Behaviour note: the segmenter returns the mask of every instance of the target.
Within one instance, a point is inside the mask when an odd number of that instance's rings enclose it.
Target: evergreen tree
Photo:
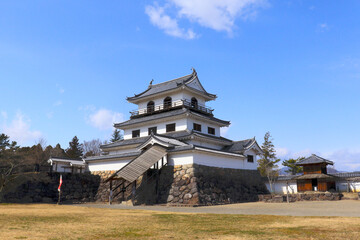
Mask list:
[[[80,159],[83,154],[82,148],[82,144],[79,143],[79,140],[76,135],[72,140],[73,141],[69,142],[69,147],[66,151],[66,153],[67,157],[76,159]]]
[[[67,156],[64,149],[62,149],[60,144],[59,143],[54,147],[56,148],[51,148],[50,151],[50,156],[55,157],[65,157]]]
[[[296,175],[297,173],[301,173],[303,169],[301,166],[295,164],[304,159],[304,157],[300,157],[296,159],[292,159],[284,160],[282,164],[282,165],[288,168],[285,172],[286,172],[292,175]]]
[[[258,169],[261,175],[267,177],[269,184],[271,193],[273,193],[273,184],[275,180],[278,175],[278,168],[277,163],[281,160],[276,158],[276,153],[274,145],[273,145],[271,137],[270,132],[267,132],[264,137],[264,142],[261,147],[263,151],[262,157],[258,160]]]
[[[4,188],[8,183],[12,181],[18,176],[19,176],[19,169],[18,169],[21,164],[21,159],[18,153],[18,151],[19,147],[15,141],[10,142],[9,136],[5,135],[6,134],[1,134],[0,137],[0,194]]]
[[[120,130],[116,129],[115,129],[112,135],[112,138],[110,140],[112,143],[118,141],[122,139],[123,137],[120,132]]]

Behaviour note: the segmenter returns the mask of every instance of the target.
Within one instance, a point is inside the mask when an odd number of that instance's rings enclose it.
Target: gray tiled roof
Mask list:
[[[106,155],[96,156],[84,158],[85,162],[99,160],[105,160],[121,158],[126,157],[131,157],[140,155],[141,152],[139,151],[135,151],[137,152],[130,152],[117,154],[111,155]]]
[[[178,109],[166,112],[151,115],[142,117],[140,118],[134,118],[124,122],[114,124],[114,127],[119,128],[126,126],[132,125],[134,124],[147,122],[165,118],[170,117],[176,116],[184,114],[189,113],[195,116],[220,123],[225,125],[229,125],[230,123],[229,121],[225,121],[214,117],[205,115],[203,114],[197,113],[189,109],[183,108],[182,109]]]
[[[295,165],[305,165],[309,164],[326,163],[331,165],[335,164],[332,161],[325,159],[314,154],[311,155],[311,156],[302,160]]]
[[[245,150],[254,143],[255,139],[256,138],[250,138],[252,139],[248,139],[239,141],[234,141],[232,145],[230,146],[225,147],[224,150],[232,152],[243,152]]]
[[[116,142],[104,145],[100,145],[102,149],[106,149],[121,146],[123,146],[135,144],[139,144],[139,145],[145,142],[150,137],[148,136],[144,137],[142,137],[129,139],[125,140],[120,140]],[[160,136],[163,136],[175,138],[183,137],[184,136],[189,135],[190,132],[188,131],[179,131],[177,132],[172,132],[163,134]],[[157,136],[159,136],[158,133]]]
[[[190,74],[176,79],[175,79],[157,84],[152,85],[151,83],[148,88],[148,89],[143,92],[139,94],[135,94],[135,96],[126,98],[130,101],[138,99],[144,97],[156,94],[170,90],[172,90],[178,88],[191,82],[192,80],[197,78],[197,74],[195,70]],[[205,90],[202,92],[211,97],[217,97],[213,94],[207,93]]]

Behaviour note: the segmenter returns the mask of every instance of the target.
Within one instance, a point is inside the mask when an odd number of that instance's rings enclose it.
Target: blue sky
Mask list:
[[[33,144],[42,137],[51,145],[59,143],[65,148],[73,136],[77,135],[81,141],[97,138],[109,140],[112,130],[112,123],[129,119],[129,114],[136,106],[126,102],[125,98],[145,89],[152,78],[157,83],[189,74],[192,66],[197,70],[200,80],[208,91],[218,95],[218,99],[207,104],[215,109],[215,116],[232,122],[231,127],[224,131],[224,136],[236,140],[255,136],[261,144],[266,130],[271,132],[280,158],[304,156],[315,153],[334,161],[336,168],[349,171],[360,170],[360,40],[360,1],[318,1],[232,0],[221,1],[183,0],[143,1],[0,1],[0,81],[1,85],[0,132],[4,132],[24,146]]]

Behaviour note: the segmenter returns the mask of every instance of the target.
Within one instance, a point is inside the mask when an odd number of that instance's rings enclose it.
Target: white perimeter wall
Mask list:
[[[128,158],[130,159],[116,160],[104,162],[88,162],[88,168],[90,172],[97,171],[103,171],[118,170],[120,169],[133,159],[134,158]]]
[[[348,191],[348,183],[345,181],[340,181],[336,182],[336,189],[337,191],[346,192]],[[350,192],[360,192],[360,182],[355,182],[349,181],[349,186]]]
[[[275,182],[273,185],[273,189],[275,194],[286,194],[287,192],[287,187],[286,182],[280,181],[282,182]],[[291,181],[290,183],[289,181],[288,188],[289,194],[297,193],[297,186],[296,181]],[[271,192],[269,183],[267,182],[265,182],[265,184],[269,192]]]

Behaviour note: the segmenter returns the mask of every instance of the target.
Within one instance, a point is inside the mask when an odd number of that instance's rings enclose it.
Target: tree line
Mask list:
[[[46,141],[43,139],[39,139],[37,143],[30,147],[28,146],[22,147],[18,145],[16,141],[11,141],[9,136],[4,133],[0,133],[0,192],[11,181],[22,173],[29,172],[39,171],[40,166],[48,166],[47,160],[51,157],[55,157],[76,159],[80,159],[83,157],[96,156],[101,154],[100,145],[108,143],[99,139],[95,139],[81,143],[76,135],[70,140],[68,148],[63,149],[59,143],[54,147],[50,145],[46,146]],[[119,130],[115,129],[109,141],[114,142],[121,140],[123,137]]]

